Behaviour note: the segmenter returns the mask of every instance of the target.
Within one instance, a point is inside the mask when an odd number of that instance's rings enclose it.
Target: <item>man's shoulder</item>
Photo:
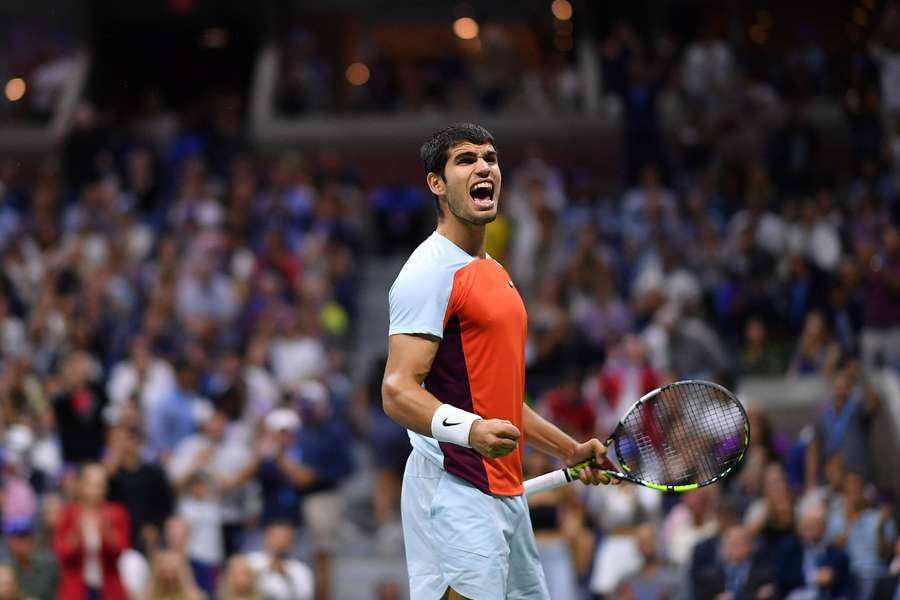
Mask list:
[[[455,271],[469,263],[474,259],[437,232],[434,232],[420,244],[409,256],[397,276],[395,283],[406,281],[413,284],[427,283],[431,279],[452,276]]]

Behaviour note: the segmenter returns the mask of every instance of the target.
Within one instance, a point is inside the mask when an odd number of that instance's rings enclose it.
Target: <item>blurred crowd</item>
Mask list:
[[[134,114],[111,117],[84,105],[58,155],[34,164],[0,161],[0,394],[2,494],[0,598],[118,598],[328,599],[334,588],[335,559],[372,539],[377,553],[399,560],[399,479],[409,449],[406,433],[380,411],[381,361],[356,381],[349,370],[363,311],[361,268],[380,256],[404,256],[433,223],[432,204],[420,182],[388,175],[369,182],[336,151],[256,153],[245,142],[240,98],[217,94],[202,113],[173,114],[152,93]],[[532,519],[553,598],[895,598],[900,562],[892,500],[876,487],[870,438],[883,401],[868,379],[873,367],[900,368],[900,63],[900,10],[889,3],[869,36],[826,61],[814,35],[798,36],[795,49],[775,56],[742,55],[712,29],[680,46],[644,40],[622,22],[597,47],[605,91],[623,117],[623,185],[601,180],[532,145],[518,164],[505,164],[501,216],[488,229],[489,252],[509,267],[528,306],[527,401],[579,439],[607,431],[634,400],[664,382],[688,378],[714,379],[729,385],[748,375],[823,376],[829,389],[809,426],[796,436],[780,431],[765,412],[751,404],[753,444],[743,470],[725,483],[674,498],[628,485],[587,489],[573,486],[532,498]],[[405,582],[388,579],[359,597],[401,598]],[[814,100],[837,107],[837,123],[815,120]],[[526,477],[552,468],[546,456],[528,454]],[[356,478],[373,483],[361,496],[343,484]],[[417,110],[398,96],[396,110]]]
[[[334,112],[355,113],[418,113],[482,111],[492,113],[546,114],[583,108],[583,87],[571,52],[552,51],[538,52],[537,48],[553,43],[546,18],[544,24],[533,23],[528,27],[515,27],[503,22],[483,24],[476,38],[463,40],[450,37],[449,25],[403,26],[384,33],[380,38],[399,36],[414,38],[410,47],[427,48],[425,52],[400,53],[380,41],[376,31],[363,29],[349,45],[354,49],[348,53],[353,62],[365,65],[365,79],[347,82],[352,76],[324,50],[330,39],[326,32],[316,32],[304,27],[294,27],[283,38],[281,72],[276,98],[276,108],[281,114],[293,116]],[[572,49],[572,23],[565,22],[567,37],[568,50]],[[435,45],[431,39],[442,40]]]

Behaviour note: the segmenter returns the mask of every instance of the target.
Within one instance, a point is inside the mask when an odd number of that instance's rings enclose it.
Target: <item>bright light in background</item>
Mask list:
[[[453,24],[453,31],[456,36],[464,40],[468,40],[476,38],[479,32],[479,25],[473,18],[467,17],[463,17],[456,20]]]
[[[202,36],[202,45],[207,48],[216,49],[224,47],[228,42],[229,35],[227,30],[217,27],[213,27],[205,30]]]
[[[351,85],[358,86],[364,85],[370,79],[370,69],[363,63],[356,62],[349,65],[346,70],[345,75],[347,80]]]
[[[26,84],[23,78],[13,78],[8,81],[5,87],[5,95],[8,100],[14,102],[19,100],[26,94]]]
[[[573,10],[572,3],[568,0],[553,0],[551,7],[552,14],[557,20],[566,21],[572,18]]]

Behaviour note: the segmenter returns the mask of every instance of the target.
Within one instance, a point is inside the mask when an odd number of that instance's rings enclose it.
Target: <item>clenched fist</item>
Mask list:
[[[482,455],[488,458],[501,458],[516,449],[520,435],[519,431],[510,421],[501,419],[479,419],[472,424],[469,434],[469,444]]]

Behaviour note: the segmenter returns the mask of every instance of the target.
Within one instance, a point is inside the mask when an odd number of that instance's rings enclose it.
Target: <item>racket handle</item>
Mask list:
[[[530,479],[524,482],[524,494],[528,496],[559,487],[577,479],[579,470],[591,464],[592,460],[588,460],[574,466],[556,470],[552,472]]]
[[[550,490],[567,484],[570,480],[566,475],[566,469],[559,469],[554,471],[528,480],[524,482],[524,494],[527,496]]]

